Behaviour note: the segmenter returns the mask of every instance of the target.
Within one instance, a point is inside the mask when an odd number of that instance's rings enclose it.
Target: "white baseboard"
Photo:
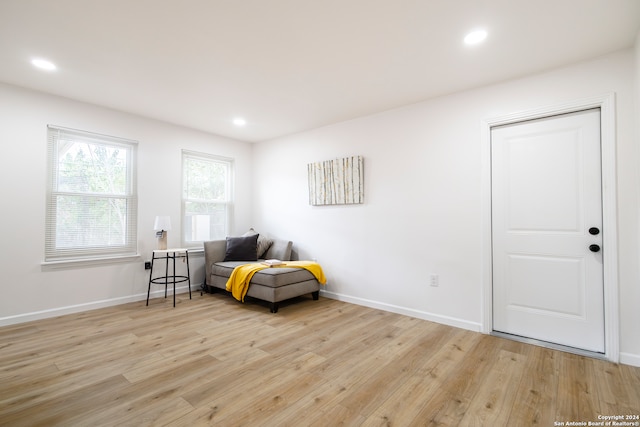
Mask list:
[[[62,315],[75,313],[113,306],[139,301],[146,301],[147,293],[144,293],[122,297],[63,307],[45,310],[0,318],[0,326],[5,326],[60,316]],[[151,291],[150,298],[160,297],[164,297],[164,290]],[[176,295],[188,292],[188,286],[176,286]],[[191,285],[192,292],[200,289],[200,285]],[[172,289],[169,289],[167,296],[172,295]]]
[[[621,365],[622,364],[624,364],[637,367],[640,367],[640,355],[636,354],[621,352],[620,352],[619,356]]]
[[[481,332],[481,323],[478,323],[451,317],[439,315],[427,312],[366,299],[344,295],[337,293],[320,290],[321,295],[328,298],[386,311],[404,315],[443,324],[476,332]]]

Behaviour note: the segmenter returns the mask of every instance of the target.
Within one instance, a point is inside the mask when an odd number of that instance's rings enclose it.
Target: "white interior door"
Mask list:
[[[600,109],[585,111],[496,127],[491,130],[492,184],[493,306],[493,330],[604,354],[604,293],[602,249],[602,212],[600,126]]]

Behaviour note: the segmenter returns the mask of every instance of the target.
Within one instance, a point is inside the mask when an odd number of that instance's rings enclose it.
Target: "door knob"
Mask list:
[[[600,246],[596,244],[593,244],[589,246],[590,251],[595,252],[599,252],[601,248],[600,247]]]
[[[592,227],[588,230],[591,235],[598,235],[600,232],[600,230],[596,227]]]

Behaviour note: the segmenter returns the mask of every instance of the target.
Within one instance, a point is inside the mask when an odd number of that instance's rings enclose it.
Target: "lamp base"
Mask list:
[[[165,231],[160,231],[156,233],[157,239],[157,249],[162,250],[166,250],[167,248],[167,232]]]

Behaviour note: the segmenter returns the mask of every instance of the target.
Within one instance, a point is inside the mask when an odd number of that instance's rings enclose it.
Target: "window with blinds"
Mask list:
[[[136,160],[137,142],[123,139],[48,125],[48,179],[46,217],[45,261],[77,260],[135,255],[137,251],[137,205]]]
[[[186,247],[192,247],[200,245],[204,241],[219,239],[224,239],[228,234],[232,208],[232,184],[233,160],[226,158],[183,150],[182,153],[183,183],[182,211],[183,215],[182,228],[182,245]]]

